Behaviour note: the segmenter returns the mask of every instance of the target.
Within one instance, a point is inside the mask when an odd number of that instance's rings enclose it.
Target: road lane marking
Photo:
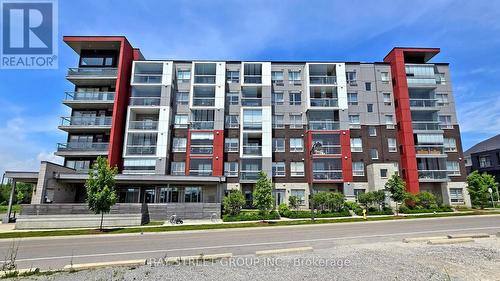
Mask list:
[[[500,229],[500,226],[495,227],[469,228],[455,229],[435,230],[412,232],[405,232],[369,235],[365,235],[341,237],[296,240],[269,242],[238,244],[232,244],[211,246],[171,249],[151,250],[140,251],[120,252],[93,254],[74,255],[60,256],[44,257],[21,259],[16,260],[20,262],[64,259],[85,258],[90,257],[100,257],[126,255],[143,254],[163,253],[181,251],[207,250],[214,249],[236,248],[262,246],[274,245],[291,244],[313,242],[359,239],[370,238],[396,236],[420,234],[465,231],[480,230],[495,229]]]

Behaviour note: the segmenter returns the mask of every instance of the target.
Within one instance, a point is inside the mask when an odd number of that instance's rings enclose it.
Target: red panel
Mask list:
[[[185,168],[185,175],[187,176],[189,175],[190,163],[190,156],[191,136],[191,132],[189,128],[188,129],[186,149],[186,153]]]
[[[312,145],[312,134],[311,130],[306,132],[305,143],[306,152],[305,163],[305,178],[308,183],[312,183],[312,178],[313,180],[312,173],[313,172],[312,165],[312,161],[311,157],[312,157],[311,151]]]
[[[346,182],[350,182],[353,180],[352,169],[352,161],[350,143],[350,131],[348,130],[342,130],[340,136],[341,149],[342,157],[342,167],[343,181]]]
[[[224,131],[222,130],[216,130],[214,131],[213,152],[213,176],[223,176],[224,174],[224,161],[223,157],[224,151]]]

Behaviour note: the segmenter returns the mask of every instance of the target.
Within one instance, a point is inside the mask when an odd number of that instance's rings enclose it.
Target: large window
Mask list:
[[[192,118],[191,127],[194,129],[204,129],[208,130],[214,128],[214,119],[215,111],[213,110],[192,110]]]
[[[438,106],[444,106],[449,104],[449,101],[448,94],[441,93],[437,93],[436,95],[437,103]]]
[[[360,116],[358,115],[349,115],[349,127],[352,128],[359,128],[361,127],[360,122]]]
[[[447,170],[448,172],[448,176],[460,176],[460,170],[459,163],[456,161],[446,161]]]
[[[124,159],[124,163],[123,164],[124,168],[122,169],[129,171],[154,171],[156,166],[156,160],[154,159],[147,159],[127,158],[129,159]]]
[[[226,72],[227,82],[230,83],[239,83],[240,77],[240,72],[238,71],[228,71]]]
[[[118,202],[121,203],[138,203],[139,201],[139,188],[127,188],[125,189],[118,189],[117,193],[118,195]]]
[[[226,115],[225,120],[225,127],[228,128],[238,128],[239,126],[239,116],[237,115]]]
[[[453,126],[451,120],[451,115],[440,115],[439,118],[440,124],[440,128],[443,129],[453,129]]]
[[[245,130],[261,130],[262,128],[262,110],[258,109],[244,109],[243,114],[243,126]]]
[[[188,115],[182,114],[176,114],[174,120],[174,128],[187,128],[188,126]]]
[[[299,205],[303,206],[304,204],[305,206],[305,190],[301,189],[292,189],[290,195],[293,196],[297,197],[299,202]]]
[[[388,148],[389,152],[397,152],[397,143],[395,138],[389,138],[387,139],[388,141]]]
[[[463,203],[464,201],[463,189],[461,188],[450,188],[450,199],[451,203]]]
[[[184,201],[187,203],[197,203],[202,202],[202,188],[200,187],[185,187],[184,192]]]
[[[274,138],[272,139],[273,143],[272,144],[273,152],[285,152],[285,139],[283,138]]]
[[[356,82],[357,80],[357,75],[356,71],[346,71],[346,79],[348,83],[352,84]]]
[[[194,158],[190,159],[190,169],[189,171],[190,175],[197,176],[211,176],[212,174],[212,159],[203,159]]]
[[[304,162],[291,162],[290,165],[290,172],[292,177],[300,177],[304,176]]]
[[[444,148],[445,152],[457,152],[456,140],[453,138],[444,138]]]
[[[487,156],[481,156],[477,159],[479,159],[479,162],[480,168],[486,168],[491,167],[491,162],[490,157],[486,155]]]
[[[301,72],[299,71],[288,71],[288,77],[289,83],[294,84],[300,84],[301,80]]]
[[[358,94],[356,93],[349,93],[347,94],[348,100],[348,105],[358,105]]]
[[[185,162],[171,162],[171,175],[185,175]]]
[[[303,152],[304,150],[304,143],[302,138],[290,138],[290,152]]]
[[[193,132],[191,135],[191,141],[190,146],[191,154],[212,154],[213,152],[213,140],[214,136],[212,132]]]
[[[239,148],[239,139],[237,138],[225,138],[225,152],[238,152]]]
[[[178,82],[183,83],[189,83],[191,77],[190,76],[190,70],[178,70],[177,73],[177,78]]]
[[[364,163],[362,162],[352,162],[353,177],[354,176],[363,176],[365,175],[364,168]]]
[[[271,118],[273,118],[273,122],[272,127],[275,129],[281,129],[285,127],[284,120],[284,115],[282,114],[276,114]]]
[[[179,105],[187,105],[189,102],[189,92],[177,92],[176,95],[176,103]]]
[[[277,83],[283,83],[284,77],[283,71],[272,71],[271,74],[271,78],[272,82]]]
[[[162,187],[161,189],[160,187],[159,202],[160,203],[178,203],[179,201],[179,197],[180,193],[179,192],[179,188],[175,187]]]
[[[238,105],[239,103],[239,92],[228,92],[226,95],[226,103],[229,105]]]
[[[290,121],[290,128],[303,128],[302,114],[291,114],[289,115]]]
[[[289,96],[290,105],[301,105],[301,92],[291,92],[290,91]]]
[[[350,140],[351,148],[351,152],[361,152],[363,151],[362,146],[362,139],[360,138],[351,138]]]
[[[177,138],[173,138],[172,151],[175,152],[186,152],[186,138],[179,138],[175,137]]]
[[[273,92],[272,95],[272,104],[275,105],[283,105],[284,103],[284,93],[282,92]]]
[[[238,175],[238,162],[225,162],[224,165],[224,175],[227,177],[237,177]]]
[[[282,177],[286,176],[285,167],[285,162],[273,162],[272,165],[272,176],[275,177]]]

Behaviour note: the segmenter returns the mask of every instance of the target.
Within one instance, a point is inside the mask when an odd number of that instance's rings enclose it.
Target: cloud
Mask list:
[[[469,133],[473,132],[478,133],[491,133],[500,132],[500,96],[496,93],[486,97],[475,101],[471,99],[467,102],[462,102],[458,110],[458,115],[460,127],[462,132]],[[473,96],[473,93],[469,94]]]

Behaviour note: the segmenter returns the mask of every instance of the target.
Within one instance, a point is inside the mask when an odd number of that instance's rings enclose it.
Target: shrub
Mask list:
[[[402,205],[400,209],[401,214],[402,213],[411,214],[424,213],[443,212],[453,212],[453,209],[449,206],[445,206],[428,209],[420,208],[411,209],[413,208],[408,208],[408,206]]]
[[[285,216],[286,213],[290,211],[290,210],[287,204],[283,203],[279,205],[278,208],[279,213],[281,216]]]
[[[245,204],[245,199],[241,191],[237,190],[229,193],[223,200],[223,204],[226,214],[233,215],[231,216],[237,215],[240,213],[242,208]]]
[[[343,210],[339,212],[335,212],[321,211],[314,214],[315,218],[320,218],[341,217],[346,217],[351,216],[348,210],[347,209],[343,209]],[[311,218],[311,211],[301,210],[297,211],[290,211],[286,212],[283,216],[289,218]]]
[[[329,210],[331,212],[339,212],[343,210],[344,208],[345,197],[344,194],[337,192],[319,192],[315,194],[314,194],[312,200],[313,198],[314,207],[320,210],[321,211]]]
[[[268,220],[279,219],[280,217],[277,211],[272,211],[268,213],[264,213],[256,211],[252,211],[254,212],[242,212],[239,214],[234,216],[228,215],[224,215],[223,218],[224,223],[225,222],[242,221],[249,221]]]
[[[391,208],[387,207],[385,207],[381,210],[380,210],[377,208],[370,207],[372,208],[368,208],[366,214],[369,215],[393,215],[393,211]],[[363,209],[361,208],[355,210],[356,215],[362,216],[363,214]]]
[[[299,198],[297,196],[293,196],[293,195],[289,197],[289,204],[290,208],[297,210],[299,209],[300,201],[299,203]]]
[[[432,193],[428,192],[420,192],[416,194],[416,204],[424,209],[430,209],[437,208],[436,198]]]
[[[358,208],[360,208],[359,204],[357,202],[347,201],[344,204],[345,208],[350,209],[348,210],[353,210],[353,211]]]

